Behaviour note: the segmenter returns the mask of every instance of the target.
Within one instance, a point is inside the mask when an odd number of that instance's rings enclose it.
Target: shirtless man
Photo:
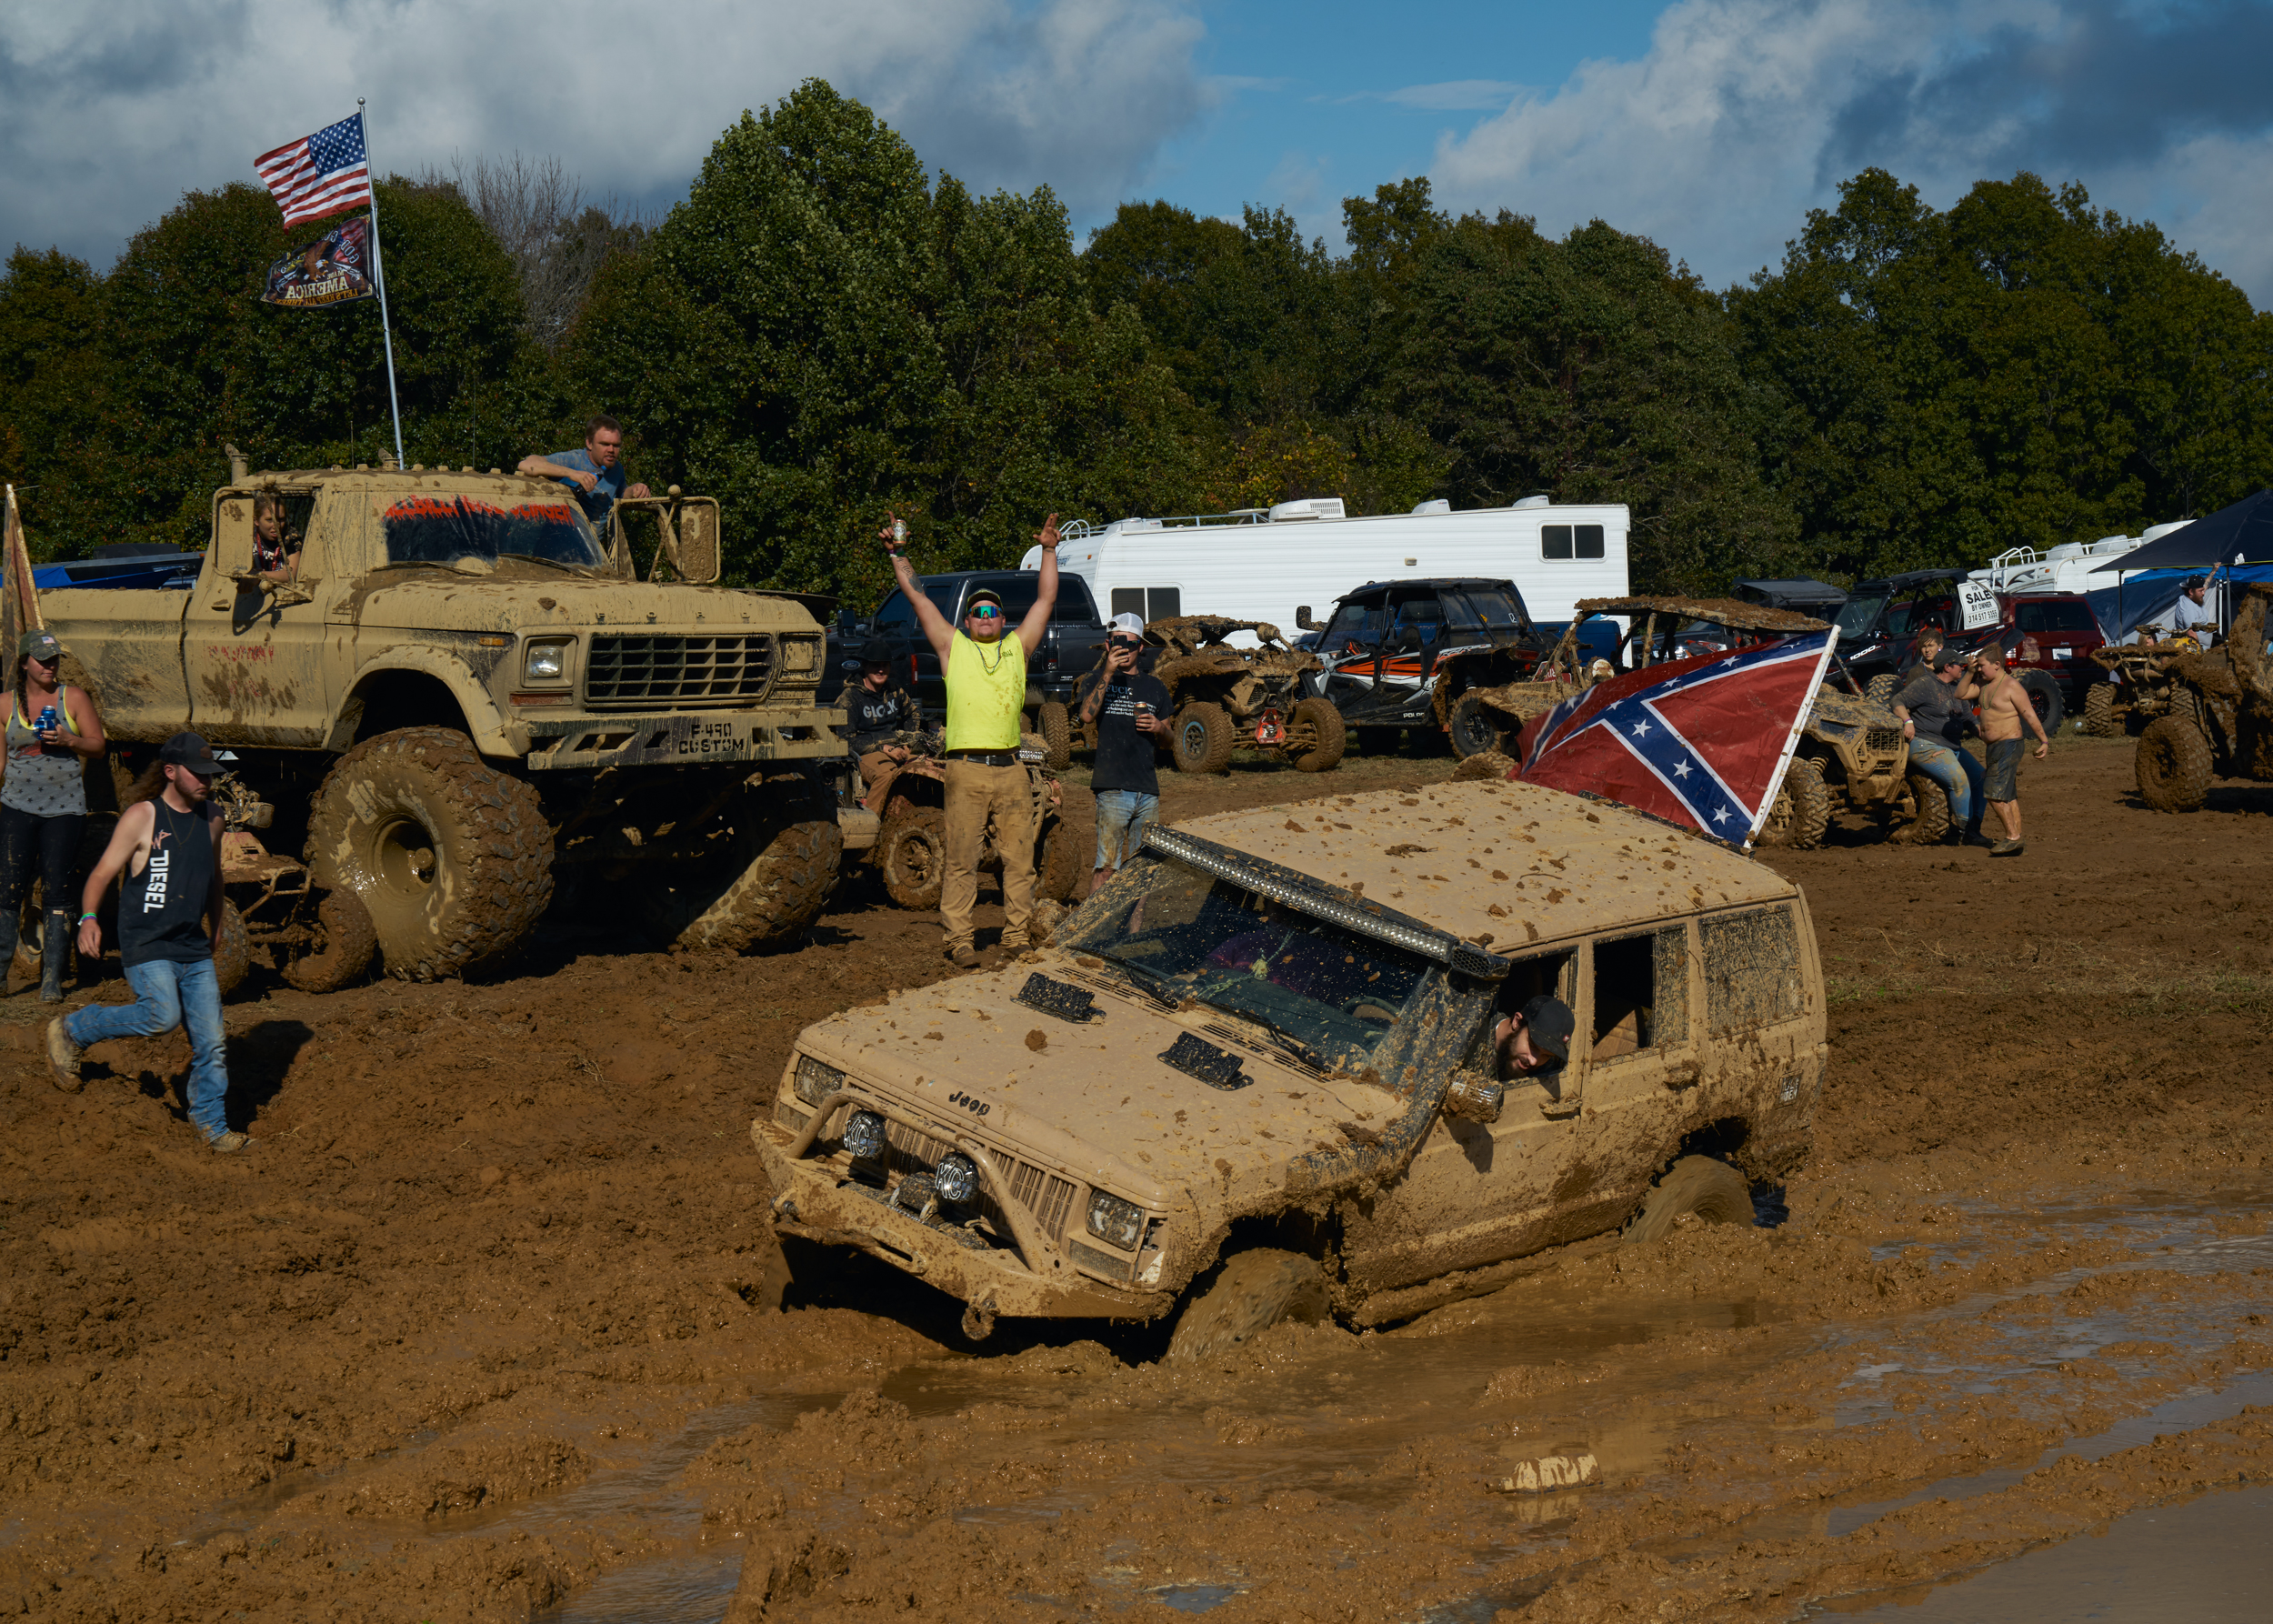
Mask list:
[[[2024,746],[2023,727],[2038,739],[2034,756],[2040,760],[2048,755],[2048,740],[2028,693],[2005,667],[2001,649],[1993,642],[1972,654],[1968,672],[1978,686],[1978,725],[1988,750],[1985,797],[2004,828],[2006,837],[1990,845],[1991,857],[2014,857],[2023,852],[2022,820],[2017,799],[2017,776]]]

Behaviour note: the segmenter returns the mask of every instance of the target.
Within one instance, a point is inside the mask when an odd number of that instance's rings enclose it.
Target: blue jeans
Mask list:
[[[1972,836],[1979,833],[1985,803],[1982,795],[1985,769],[1976,758],[1963,749],[1953,749],[1939,742],[1918,738],[1912,741],[1909,758],[1912,767],[1934,779],[1944,789],[1948,800],[1953,826]]]
[[[1095,869],[1116,869],[1139,848],[1145,829],[1156,824],[1159,797],[1133,791],[1102,790],[1096,792],[1097,837]]]
[[[220,991],[213,960],[208,958],[185,963],[156,960],[128,967],[125,974],[137,998],[131,1006],[88,1006],[65,1018],[65,1032],[81,1048],[115,1038],[157,1036],[183,1025],[192,1043],[193,1062],[186,1100],[188,1118],[208,1140],[226,1132],[225,1102],[227,1085]]]

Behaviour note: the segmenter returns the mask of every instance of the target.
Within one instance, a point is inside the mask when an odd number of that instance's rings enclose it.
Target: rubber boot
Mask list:
[[[17,911],[14,906],[0,909],[0,997],[7,996],[15,960],[18,936]]]
[[[65,958],[70,945],[70,921],[67,916],[52,912],[45,916],[42,958],[43,977],[40,997],[43,1002],[58,1003],[65,999],[63,981]]]

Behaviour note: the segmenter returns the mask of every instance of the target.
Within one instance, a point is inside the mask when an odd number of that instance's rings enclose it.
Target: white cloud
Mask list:
[[[1915,184],[1934,205],[1947,207],[1975,182],[2032,168],[2053,183],[2080,178],[2100,204],[2152,217],[2263,300],[2273,294],[2273,246],[2264,236],[2268,113],[2251,64],[2263,62],[2273,9],[2235,3],[2144,11],[2079,0],[1680,0],[1659,17],[1649,51],[1637,61],[1590,61],[1552,94],[1527,95],[1467,131],[1441,136],[1431,173],[1439,200],[1457,208],[1512,208],[1556,233],[1597,217],[1649,236],[1718,285],[1777,264],[1808,207],[1835,205],[1837,182],[1873,164]]]
[[[0,243],[58,244],[105,266],[125,238],[174,205],[183,191],[254,178],[254,155],[349,114],[365,95],[379,166],[406,173],[486,153],[558,155],[592,192],[663,204],[681,195],[722,128],[817,75],[866,102],[910,139],[921,157],[981,190],[1050,184],[1075,209],[1106,209],[1146,172],[1161,142],[1196,119],[1207,97],[1193,57],[1202,28],[1182,0],[858,0],[822,6],[786,0],[676,0],[630,10],[607,0],[121,0],[102,8],[14,6],[0,43]]]
[[[1341,99],[1346,102],[1377,100],[1417,110],[1430,111],[1468,111],[1503,108],[1527,87],[1515,82],[1473,79],[1410,85],[1386,92],[1366,92]]]

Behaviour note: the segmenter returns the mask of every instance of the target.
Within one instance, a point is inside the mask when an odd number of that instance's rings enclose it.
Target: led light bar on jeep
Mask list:
[[[1144,847],[1321,920],[1441,962],[1462,975],[1486,981],[1504,980],[1512,966],[1508,959],[1405,915],[1326,887],[1293,870],[1190,835],[1153,826],[1144,832]]]

